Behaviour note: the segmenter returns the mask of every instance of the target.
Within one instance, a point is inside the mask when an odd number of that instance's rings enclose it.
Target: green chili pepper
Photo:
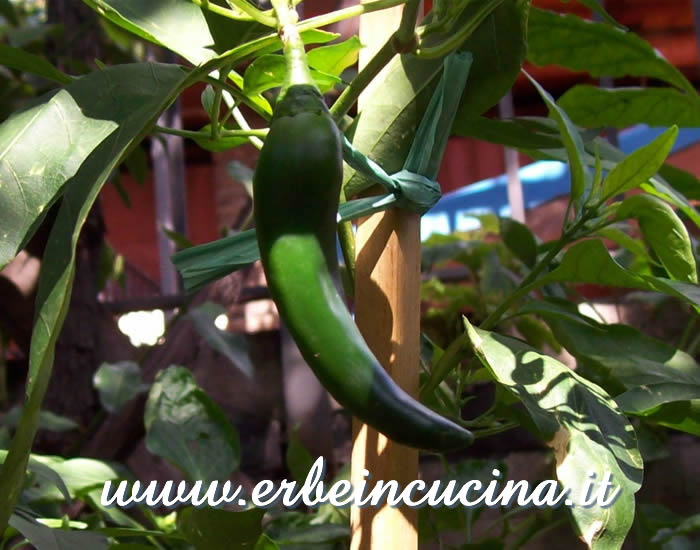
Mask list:
[[[422,405],[395,384],[369,349],[335,287],[332,275],[337,269],[335,237],[337,212],[342,176],[342,151],[340,134],[308,70],[301,41],[294,38],[294,29],[284,29],[282,36],[287,60],[288,76],[275,109],[270,129],[259,157],[254,178],[254,213],[261,258],[270,292],[284,321],[307,362],[323,385],[337,401],[357,417],[395,441],[409,446],[442,452],[467,446],[474,440],[471,432]]]

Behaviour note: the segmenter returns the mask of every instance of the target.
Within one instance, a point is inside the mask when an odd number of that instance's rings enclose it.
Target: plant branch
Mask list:
[[[209,138],[210,136],[209,132],[194,131],[165,127],[156,125],[152,128],[154,132],[178,136],[192,139]],[[252,136],[264,138],[268,134],[268,129],[233,129],[229,130],[223,129],[220,132],[220,136],[227,137],[248,137]]]
[[[407,0],[405,5],[403,11],[399,27],[393,37],[395,51],[402,53],[412,51],[415,47],[417,42],[416,31],[416,25],[420,7],[420,0]]]
[[[298,26],[300,32],[325,26],[347,19],[369,13],[391,8],[406,3],[407,0],[376,0],[378,1],[359,4],[355,5],[326,14],[324,14],[310,18],[301,22]]]
[[[393,42],[393,38],[390,38],[380,49],[364,68],[360,71],[350,83],[343,91],[329,110],[337,124],[344,117],[361,94],[377,75],[391,60],[396,53]]]
[[[442,57],[450,53],[464,42],[481,24],[504,0],[489,0],[481,5],[479,9],[469,21],[461,27],[459,31],[448,38],[438,45],[429,47],[425,47],[421,44],[422,40],[420,40],[417,48],[415,54],[419,57],[427,59]],[[418,30],[419,40],[424,37],[425,30]]]
[[[271,113],[259,105],[254,102],[240,90],[226,81],[220,80],[207,75],[202,80],[206,83],[211,84],[215,89],[222,88],[229,92],[240,103],[244,103],[266,120],[271,119]]]
[[[277,23],[275,18],[263,12],[252,5],[245,0],[229,0],[240,12],[217,5],[212,3],[207,0],[190,0],[200,7],[218,15],[234,20],[241,21],[255,21],[265,26],[274,27]]]

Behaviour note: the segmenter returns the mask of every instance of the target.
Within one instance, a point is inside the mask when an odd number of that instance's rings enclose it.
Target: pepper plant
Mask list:
[[[578,0],[601,16],[597,24],[531,7],[529,0],[438,1],[420,22],[417,0],[378,0],[296,21],[290,4],[275,1],[268,11],[246,0],[83,0],[105,18],[140,39],[170,49],[182,58],[182,64],[145,63],[105,66],[78,78],[63,73],[32,53],[4,45],[0,51],[5,64],[58,85],[0,125],[0,268],[25,246],[52,206],[58,207],[42,262],[24,406],[0,473],[0,527],[4,545],[19,533],[37,547],[211,548],[227,537],[242,548],[291,548],[312,540],[318,549],[345,545],[348,533],[344,511],[322,507],[311,522],[303,512],[271,512],[263,530],[264,510],[229,511],[188,508],[162,517],[144,508],[141,520],[99,506],[94,482],[64,481],[70,461],[30,455],[52,367],[54,348],[70,300],[78,234],[104,183],[122,160],[148,135],[173,134],[194,140],[200,147],[218,152],[247,142],[263,150],[266,138],[277,139],[275,89],[289,86],[288,60],[310,45],[303,84],[322,91],[341,90],[327,114],[357,150],[390,175],[400,173],[449,56],[461,52],[472,58],[464,92],[456,100],[451,132],[517,148],[532,157],[567,162],[571,173],[570,199],[560,239],[540,244],[526,227],[507,219],[495,224],[484,218],[482,233],[435,238],[425,247],[428,264],[451,258],[471,269],[480,286],[449,288],[434,282],[425,286],[426,297],[450,297],[452,338],[442,343],[425,337],[421,398],[458,432],[482,439],[522,425],[553,450],[556,480],[576,489],[588,473],[610,474],[621,493],[611,506],[529,512],[528,521],[513,525],[511,512],[503,514],[501,547],[520,548],[553,525],[552,515],[567,515],[574,532],[592,549],[620,549],[633,524],[643,468],[637,434],[658,426],[699,435],[700,369],[694,359],[699,345],[695,324],[700,303],[695,246],[686,226],[700,227],[700,215],[691,201],[700,197],[700,184],[694,176],[665,164],[680,126],[700,126],[700,100],[693,85],[644,41],[617,24],[594,0]],[[239,451],[235,431],[183,368],[164,370],[151,389],[145,417],[151,451],[172,460],[191,480],[224,478],[236,468]],[[580,313],[572,293],[577,282],[623,288],[676,299],[687,311],[689,326],[678,348],[645,335],[630,326],[597,322]],[[526,59],[536,65],[554,64],[598,76],[652,77],[663,86],[609,90],[588,85],[574,86],[557,100],[525,72],[549,111],[548,118],[517,117],[498,121],[483,116],[512,86]],[[202,465],[179,461],[153,434],[170,426],[163,418],[179,404],[167,385],[182,389],[179,396],[204,417],[217,437],[206,450],[231,459]],[[252,231],[191,250],[175,259],[189,289],[195,289],[257,259],[260,253]],[[403,18],[395,34],[348,83],[343,71],[355,62],[361,45],[355,37],[342,42],[324,27],[342,20],[404,4]],[[201,101],[211,123],[196,131],[155,126],[157,118],[185,89],[199,82],[207,83]],[[490,535],[474,541],[472,524],[478,516],[438,509],[421,512],[421,538],[442,542],[442,530],[463,529],[466,544],[492,545]],[[627,156],[600,137],[599,127],[624,127],[638,122],[667,127],[652,143]],[[642,536],[645,549],[687,538],[698,521],[677,518]],[[338,200],[344,203],[374,184],[355,162],[347,162]],[[469,390],[479,383],[496,387],[494,403],[479,416],[464,415]],[[81,498],[92,512],[74,521],[44,503]],[[268,271],[273,228],[268,211],[255,213],[266,235],[258,239]],[[345,222],[337,225],[348,273],[352,279],[352,233]],[[545,342],[553,349],[564,347],[578,360],[575,372],[542,350]],[[82,464],[107,480],[129,475],[114,467],[93,461]],[[448,466],[448,475],[482,477],[484,464]],[[607,248],[603,239],[614,241],[639,260],[625,266]],[[272,215],[294,219],[267,189],[261,209],[276,208]],[[370,402],[352,396],[347,402],[371,422]],[[386,207],[406,207],[407,189],[399,186]],[[272,122],[271,129],[250,127],[250,112]],[[350,115],[358,97],[373,84],[363,111]],[[280,55],[291,24],[300,41]],[[41,491],[25,483],[28,473],[54,488]],[[318,146],[301,136],[290,137],[311,155]],[[479,308],[465,317],[455,296]],[[340,380],[320,377],[334,391],[347,391]],[[490,229],[502,238],[497,244],[480,238]],[[630,235],[630,221],[636,222],[641,239]],[[171,429],[168,437],[199,437]],[[326,109],[315,94],[315,111]],[[297,197],[293,203],[302,211],[306,202]],[[138,545],[123,541],[137,536]]]

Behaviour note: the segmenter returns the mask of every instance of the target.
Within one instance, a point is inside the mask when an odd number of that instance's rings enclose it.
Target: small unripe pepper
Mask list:
[[[369,349],[335,287],[332,274],[337,270],[336,240],[336,220],[342,177],[342,155],[341,136],[310,74],[305,58],[303,44],[293,28],[283,28],[282,35],[288,67],[287,79],[275,108],[269,131],[259,157],[254,178],[254,213],[258,243],[270,293],[278,308],[280,315],[293,337],[302,355],[322,384],[339,403],[360,419],[398,443],[429,450],[443,452],[467,446],[474,440],[471,432],[422,405],[396,385]]]

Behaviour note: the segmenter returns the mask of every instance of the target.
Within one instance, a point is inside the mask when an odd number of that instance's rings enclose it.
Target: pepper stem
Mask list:
[[[308,85],[316,87],[308,65],[303,41],[297,28],[298,15],[289,0],[272,0],[272,5],[278,20],[278,33],[283,45],[283,51],[286,62],[286,73],[279,100],[283,98],[289,88],[296,85]]]

